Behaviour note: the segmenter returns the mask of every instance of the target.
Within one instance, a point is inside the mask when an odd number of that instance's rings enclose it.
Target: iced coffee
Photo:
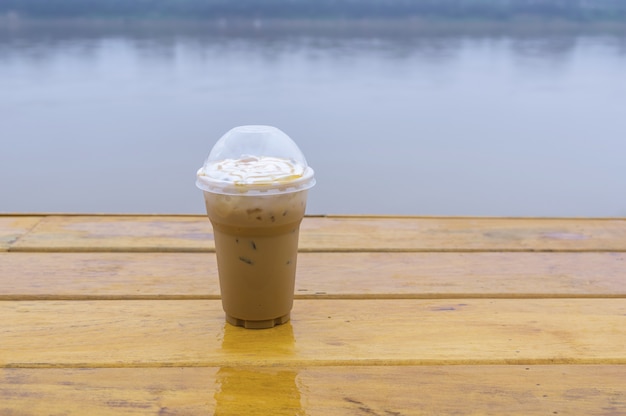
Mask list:
[[[243,126],[230,131],[218,141],[206,162],[197,175],[197,184],[204,192],[207,214],[213,226],[223,307],[226,314],[226,320],[232,324],[249,328],[265,328],[288,322],[293,301],[298,245],[299,226],[305,212],[308,190],[315,182],[312,169],[308,167],[303,155],[293,141],[278,129],[267,126]]]

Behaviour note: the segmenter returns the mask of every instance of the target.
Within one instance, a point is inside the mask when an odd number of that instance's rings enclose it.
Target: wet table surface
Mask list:
[[[626,415],[626,219],[470,218],[344,216],[306,217],[302,222],[294,305],[291,322],[268,330],[247,330],[226,324],[221,306],[211,225],[204,216],[64,215],[4,215],[0,218],[0,415],[382,415],[457,414]]]

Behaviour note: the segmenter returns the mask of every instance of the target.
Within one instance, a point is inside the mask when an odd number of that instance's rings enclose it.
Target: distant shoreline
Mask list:
[[[502,20],[486,19],[411,18],[370,18],[364,19],[314,18],[236,18],[204,19],[178,18],[25,18],[14,16],[0,15],[0,31],[17,31],[33,29],[54,31],[76,29],[96,31],[114,31],[118,30],[149,31],[157,29],[173,32],[204,32],[220,34],[239,33],[252,33],[279,34],[283,33],[302,34],[381,34],[459,34],[475,35],[508,34],[515,35],[576,34],[580,33],[626,35],[626,21],[606,21],[602,20],[581,22],[563,19],[531,18],[519,18]]]
[[[366,19],[415,17],[426,19],[441,19],[464,20],[468,19],[507,20],[527,17],[566,20],[574,22],[607,21],[617,21],[626,19],[626,2],[622,0],[592,0],[588,1],[552,0],[482,0],[478,1],[458,0],[404,0],[400,1],[378,0],[229,0],[101,0],[94,1],[74,0],[4,0],[0,5],[0,14],[23,18],[158,18],[250,19]]]

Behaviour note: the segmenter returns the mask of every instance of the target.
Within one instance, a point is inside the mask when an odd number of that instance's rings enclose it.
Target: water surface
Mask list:
[[[436,215],[552,216],[626,216],[626,36],[619,32],[445,30],[345,30],[282,28],[277,31],[257,21],[246,27],[219,26],[109,26],[2,27],[0,40],[0,212],[203,213],[202,193],[194,187],[195,172],[216,140],[231,127],[243,124],[268,124],[280,127],[299,144],[317,175],[317,186],[310,192],[309,214],[348,213]]]

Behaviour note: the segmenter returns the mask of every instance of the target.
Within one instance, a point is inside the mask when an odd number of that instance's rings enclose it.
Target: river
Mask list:
[[[428,28],[331,24],[302,26],[255,21],[247,23],[184,24],[71,24],[44,25],[4,24],[0,37],[0,212],[157,213],[203,213],[202,193],[194,186],[195,174],[215,141],[234,125],[269,124],[281,128],[299,144],[316,173],[317,184],[309,194],[308,214],[355,214],[626,217],[626,35],[624,31],[576,30],[454,28],[443,24]]]

